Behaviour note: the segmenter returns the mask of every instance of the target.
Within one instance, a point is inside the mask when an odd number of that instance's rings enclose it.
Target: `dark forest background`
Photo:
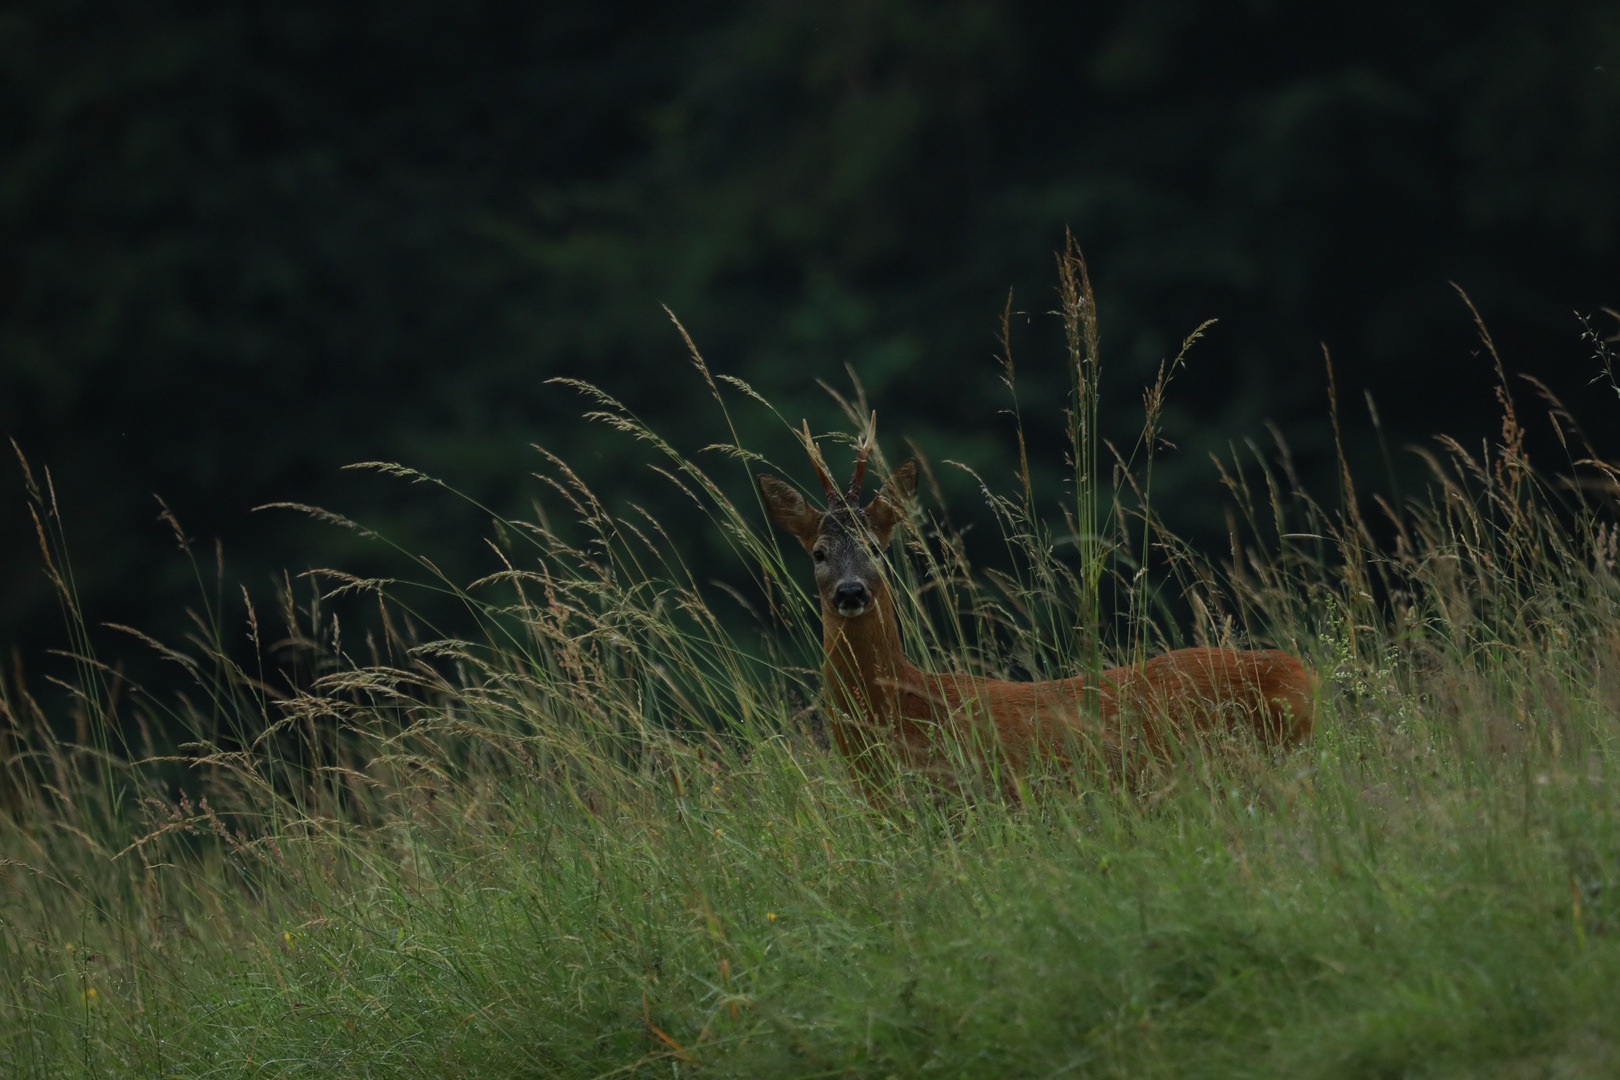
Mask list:
[[[0,11],[0,429],[53,477],[88,616],[174,635],[197,588],[152,495],[161,495],[210,559],[216,538],[226,553],[227,596],[317,564],[386,570],[387,551],[343,531],[251,507],[278,499],[322,504],[370,523],[464,579],[489,568],[487,519],[449,497],[339,466],[390,458],[438,475],[491,507],[519,515],[537,493],[535,441],[571,460],[601,491],[691,520],[700,558],[703,525],[642,462],[647,448],[579,421],[580,399],[544,381],[559,374],[594,379],[689,451],[724,433],[661,303],[676,311],[710,361],[823,430],[841,421],[817,379],[847,388],[850,365],[878,410],[891,454],[909,437],[933,457],[968,461],[993,482],[1009,481],[1014,447],[994,356],[1000,311],[1012,288],[1022,403],[1045,496],[1061,494],[1064,372],[1051,255],[1071,227],[1091,265],[1100,300],[1109,424],[1127,439],[1141,423],[1140,386],[1201,320],[1220,319],[1172,390],[1165,434],[1179,447],[1155,472],[1156,499],[1181,529],[1221,534],[1221,495],[1208,453],[1284,431],[1305,469],[1332,494],[1322,342],[1333,350],[1353,455],[1384,476],[1362,391],[1373,394],[1392,447],[1446,430],[1475,445],[1497,427],[1493,374],[1451,280],[1469,291],[1513,370],[1536,374],[1614,451],[1614,394],[1599,389],[1577,312],[1606,335],[1618,328],[1600,307],[1620,307],[1620,11],[1614,0],[1486,0],[1338,5],[1188,0],[1085,3],[871,0],[747,3],[17,0]],[[63,639],[15,466],[0,491],[0,644],[34,664]],[[757,411],[743,410],[744,437],[799,469],[791,441]],[[943,472],[957,519],[981,513],[968,478]],[[742,493],[743,470],[713,463]]]

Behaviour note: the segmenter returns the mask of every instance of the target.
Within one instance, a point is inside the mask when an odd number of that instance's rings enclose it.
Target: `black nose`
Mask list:
[[[868,602],[868,591],[864,584],[857,582],[840,584],[835,591],[835,606],[841,609],[848,607],[864,607]]]

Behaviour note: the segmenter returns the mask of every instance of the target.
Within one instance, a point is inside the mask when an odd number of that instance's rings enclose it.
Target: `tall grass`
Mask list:
[[[19,672],[4,681],[6,804],[0,834],[0,1074],[8,1076],[1594,1076],[1620,1066],[1620,810],[1612,747],[1620,725],[1620,631],[1615,470],[1571,442],[1581,471],[1564,484],[1533,469],[1501,362],[1502,437],[1485,458],[1445,439],[1426,455],[1429,490],[1399,503],[1360,493],[1347,466],[1336,510],[1295,483],[1285,445],[1219,462],[1234,507],[1229,550],[1206,556],[1177,539],[1152,512],[1150,469],[1171,363],[1150,390],[1138,451],[1117,455],[1097,436],[1095,307],[1076,251],[1060,263],[1071,346],[1076,503],[1055,527],[1042,517],[1025,468],[1020,492],[984,491],[1008,547],[1002,567],[979,569],[940,518],[919,508],[893,556],[912,656],[926,666],[1047,677],[1188,642],[1277,645],[1305,654],[1325,683],[1316,740],[1294,756],[1192,758],[1150,791],[1112,792],[1104,775],[1034,778],[1023,801],[942,799],[918,779],[880,816],[865,803],[819,735],[817,614],[757,502],[728,498],[767,463],[737,439],[729,410],[770,408],[749,387],[692,361],[721,412],[724,483],[590,385],[593,416],[650,445],[693,504],[735,555],[733,598],[684,561],[661,521],[604,506],[565,462],[544,456],[552,498],[533,521],[496,520],[496,573],[467,585],[446,580],[423,558],[417,584],[459,599],[466,622],[454,635],[427,628],[403,583],[328,573],[284,586],[271,611],[249,610],[250,661],[229,646],[214,605],[181,647],[149,642],[196,683],[179,701],[148,699],[92,655],[47,475],[27,483],[49,568],[75,632],[72,734],[45,714]],[[333,601],[361,597],[376,613],[363,634],[334,615]],[[716,608],[738,601],[758,614],[753,631],[738,631]]]

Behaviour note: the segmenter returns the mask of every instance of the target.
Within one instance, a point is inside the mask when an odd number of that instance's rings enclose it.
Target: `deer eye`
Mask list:
[[[816,563],[823,563],[826,559],[826,553],[824,549],[820,548],[815,548],[812,553],[813,559]]]

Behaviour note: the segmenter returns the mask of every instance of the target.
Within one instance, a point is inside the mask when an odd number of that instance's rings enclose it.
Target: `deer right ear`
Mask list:
[[[917,482],[917,467],[915,459],[909,459],[893,472],[877,496],[866,506],[865,515],[879,547],[886,547],[892,534],[893,529],[904,512],[904,506],[915,494]]]
[[[790,485],[769,474],[764,474],[759,477],[760,488],[771,519],[780,527],[797,538],[808,551],[813,546],[819,532],[821,514],[809,506],[797,490]]]

